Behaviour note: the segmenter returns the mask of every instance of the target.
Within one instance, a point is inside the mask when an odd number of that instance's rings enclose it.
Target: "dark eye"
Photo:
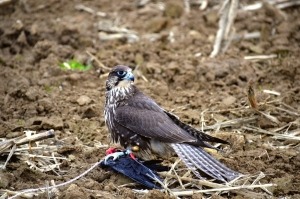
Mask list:
[[[117,75],[121,78],[125,76],[127,73],[126,71],[117,71]]]

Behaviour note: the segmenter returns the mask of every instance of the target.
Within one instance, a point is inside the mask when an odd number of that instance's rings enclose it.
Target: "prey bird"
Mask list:
[[[221,163],[205,151],[202,147],[215,148],[207,142],[228,143],[221,139],[213,137],[198,130],[180,121],[178,117],[168,112],[162,108],[152,99],[141,92],[134,84],[134,76],[131,69],[127,66],[119,65],[113,68],[110,72],[106,84],[105,122],[111,135],[112,141],[118,143],[126,149],[128,153],[133,153],[139,157],[146,159],[157,157],[167,158],[173,155],[177,154],[187,167],[192,170],[197,177],[202,178],[200,171],[217,180],[225,182],[230,181],[240,176],[240,173],[232,170]],[[116,159],[117,152],[111,155]]]

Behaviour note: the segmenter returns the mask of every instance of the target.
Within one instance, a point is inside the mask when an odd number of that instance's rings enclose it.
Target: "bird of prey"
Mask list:
[[[156,157],[168,158],[176,153],[189,169],[190,168],[197,177],[202,178],[200,171],[217,180],[225,182],[230,181],[238,177],[240,174],[230,169],[214,158],[203,149],[202,147],[215,148],[207,142],[225,143],[228,144],[226,141],[213,137],[198,130],[180,121],[178,117],[168,112],[162,108],[152,99],[141,92],[134,84],[134,76],[131,69],[127,66],[119,65],[113,68],[110,72],[106,84],[105,121],[111,136],[113,142],[120,143],[124,148],[134,152],[134,154],[145,159]]]

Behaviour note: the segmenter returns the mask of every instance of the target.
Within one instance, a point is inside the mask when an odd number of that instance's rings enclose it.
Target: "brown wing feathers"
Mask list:
[[[162,112],[158,112],[154,110],[145,109],[137,108],[131,105],[127,105],[122,107],[118,107],[116,110],[116,114],[115,119],[117,123],[144,137],[156,139],[168,143],[176,143],[191,142],[195,142],[196,138],[188,134],[183,130],[175,124]]]
[[[217,143],[230,144],[226,141],[215,137],[213,137],[198,130],[180,121],[177,116],[174,115],[166,111],[165,112],[173,121],[176,124],[183,129],[188,133],[197,138],[197,143],[199,146],[211,148],[216,148],[205,142],[213,142]]]

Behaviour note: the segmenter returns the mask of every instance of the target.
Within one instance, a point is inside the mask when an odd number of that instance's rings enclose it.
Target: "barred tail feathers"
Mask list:
[[[186,165],[197,177],[201,179],[202,178],[200,174],[197,170],[198,169],[215,179],[225,182],[230,181],[238,177],[240,174],[230,169],[215,159],[201,148],[186,144],[172,144],[172,146],[175,151],[180,158]]]

